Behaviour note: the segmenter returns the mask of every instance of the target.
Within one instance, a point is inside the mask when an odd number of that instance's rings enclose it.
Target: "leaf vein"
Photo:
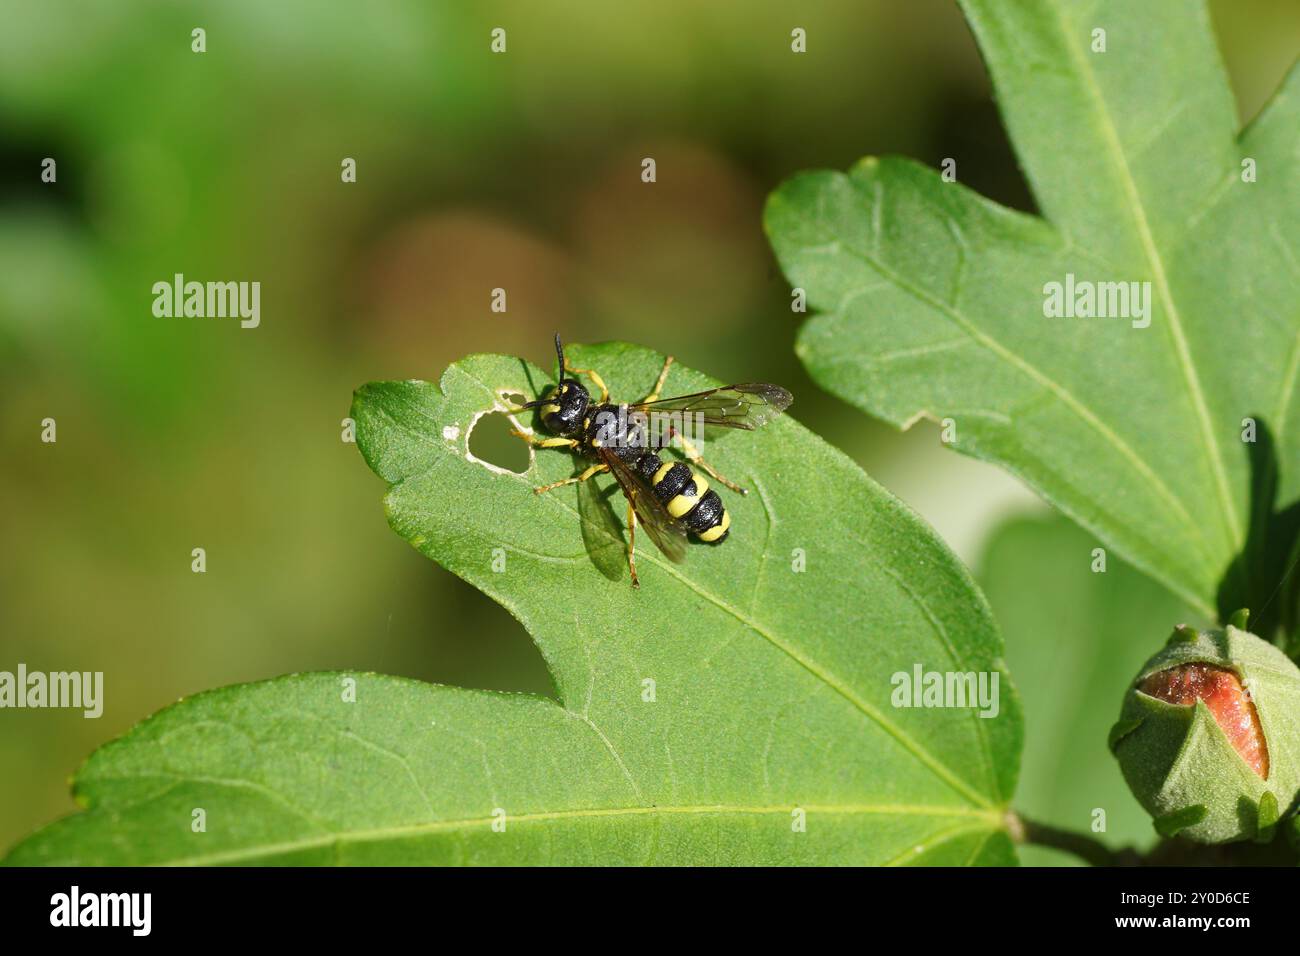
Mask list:
[[[1192,361],[1180,314],[1170,289],[1163,261],[1154,239],[1144,205],[1093,69],[1071,38],[1072,33],[1060,8],[1053,7],[1058,25],[1064,37],[1064,44],[1093,104],[1099,127],[1120,178],[1120,183],[1131,210],[1138,235],[1167,315],[1177,357],[1198,423],[1201,439],[1235,550],[1240,550],[1244,540],[1236,504],[1231,495],[1224,456],[1214,432],[1204,391]]]

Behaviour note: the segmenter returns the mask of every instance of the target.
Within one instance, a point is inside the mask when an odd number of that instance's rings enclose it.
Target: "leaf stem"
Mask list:
[[[1034,821],[1013,812],[1008,812],[1007,817],[1008,832],[1017,843],[1045,846],[1071,853],[1093,866],[1136,866],[1141,864],[1142,856],[1130,847],[1115,851],[1091,836],[1061,829]]]

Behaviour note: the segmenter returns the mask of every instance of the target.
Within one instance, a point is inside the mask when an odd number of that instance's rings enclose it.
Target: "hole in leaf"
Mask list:
[[[480,417],[472,426],[468,438],[468,447],[471,455],[483,462],[519,474],[527,472],[530,465],[529,449],[525,442],[511,434],[515,426],[506,413],[494,412]]]

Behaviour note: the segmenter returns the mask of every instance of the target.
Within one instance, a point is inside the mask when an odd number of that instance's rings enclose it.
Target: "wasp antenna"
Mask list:
[[[558,381],[563,383],[565,371],[565,364],[562,341],[558,332],[555,333],[555,344],[556,352],[559,364]]]

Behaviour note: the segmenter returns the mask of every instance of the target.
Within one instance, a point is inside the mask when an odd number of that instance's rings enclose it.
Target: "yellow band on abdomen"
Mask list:
[[[728,531],[730,524],[730,512],[724,511],[721,521],[713,527],[701,533],[697,537],[704,542],[711,542],[715,541]]]
[[[666,506],[670,515],[675,518],[680,518],[687,514],[699,501],[698,497],[678,494],[669,501]]]

